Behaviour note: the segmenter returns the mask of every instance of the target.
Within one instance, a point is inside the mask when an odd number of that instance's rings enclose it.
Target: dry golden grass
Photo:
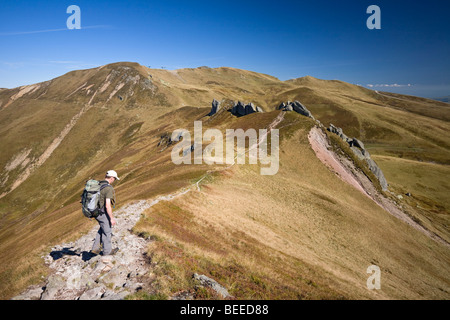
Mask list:
[[[170,159],[170,147],[163,151],[157,145],[162,136],[178,128],[192,129],[193,120],[204,119],[204,128],[264,128],[279,114],[272,111],[283,101],[299,99],[327,127],[330,122],[342,128],[347,135],[360,138],[379,164],[396,194],[411,192],[414,196],[401,202],[416,221],[448,241],[448,167],[450,156],[448,106],[423,99],[394,95],[378,95],[372,91],[338,81],[327,81],[306,77],[283,82],[271,76],[230,68],[201,68],[172,71],[151,69],[132,63],[118,63],[99,68],[70,72],[9,103],[21,89],[0,90],[0,102],[8,107],[0,110],[0,194],[7,192],[24,169],[42,154],[84,105],[91,103],[92,107],[82,116],[47,160],[16,189],[0,199],[0,298],[9,298],[32,282],[37,282],[46,271],[39,257],[50,246],[75,237],[93,225],[80,214],[79,199],[85,180],[92,178],[100,179],[106,170],[115,168],[123,178],[116,188],[119,205],[135,199],[149,199],[161,194],[171,193],[194,182],[212,168],[206,165],[174,165]],[[201,193],[191,193],[170,203],[158,203],[136,227],[136,232],[149,232],[159,239],[149,251],[156,260],[166,260],[167,268],[162,268],[161,275],[170,274],[176,282],[159,277],[164,295],[193,285],[188,278],[194,270],[208,274],[229,287],[237,298],[449,298],[448,251],[394,218],[329,172],[315,157],[307,142],[307,133],[313,122],[295,114],[288,114],[279,126],[281,134],[280,169],[276,176],[259,176],[259,166],[236,166],[206,178]],[[267,112],[237,119],[227,112],[207,122],[212,98],[256,103]],[[382,267],[382,290],[375,292],[365,289],[366,269],[371,263]],[[11,161],[29,150],[28,159],[11,170]],[[122,84],[128,78],[133,79],[138,75],[143,82],[134,87],[133,80]],[[212,293],[198,293],[207,298]]]
[[[305,137],[310,124],[298,123],[290,138],[283,139],[279,173],[274,176],[261,176],[257,167],[249,165],[235,166],[222,172],[210,182],[202,186],[202,192],[195,192],[169,203],[161,203],[146,212],[145,217],[136,227],[136,232],[145,232],[159,239],[154,246],[149,248],[149,255],[154,255],[154,262],[162,261],[172,266],[167,272],[175,281],[162,285],[168,295],[189,286],[189,278],[193,272],[203,272],[222,281],[236,298],[291,299],[304,298],[397,299],[448,298],[448,249],[440,245],[392,216],[358,191],[343,182],[332,173],[316,158]],[[369,291],[366,287],[366,268],[374,263],[382,269],[382,291]],[[251,287],[247,280],[252,274],[257,276],[262,286]],[[232,273],[227,269],[235,265]],[[178,252],[174,257],[170,252]]]
[[[382,156],[375,156],[374,159],[382,169],[388,181],[391,181],[390,188],[394,193],[398,195],[397,202],[403,206],[415,220],[450,243],[449,231],[450,217],[449,213],[450,209],[449,197],[450,191],[450,183],[448,179],[450,176],[450,169],[448,165],[443,165],[416,161],[405,159]],[[412,196],[406,196],[408,192]]]

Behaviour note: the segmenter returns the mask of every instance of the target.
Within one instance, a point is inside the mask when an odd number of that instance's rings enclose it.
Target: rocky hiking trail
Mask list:
[[[143,276],[149,273],[151,266],[146,255],[148,246],[151,241],[142,238],[132,233],[131,230],[140,218],[144,211],[161,201],[168,201],[192,191],[201,191],[199,183],[215,170],[208,172],[197,181],[188,187],[169,195],[162,195],[153,200],[141,200],[125,205],[113,213],[117,223],[113,228],[112,247],[120,250],[110,257],[110,261],[106,261],[101,255],[92,256],[89,252],[98,229],[97,224],[85,235],[75,241],[54,246],[49,255],[42,257],[51,271],[44,284],[31,286],[23,293],[13,298],[15,300],[121,300],[129,295],[137,292],[150,285],[140,282]],[[226,289],[214,280],[203,275],[194,274],[193,278],[202,286],[209,287],[223,298],[233,298]],[[284,113],[280,113],[268,127],[269,131],[277,126],[284,118]],[[249,150],[259,146],[267,137],[267,133],[258,139],[255,145],[249,146]],[[171,299],[193,298],[175,296]],[[217,171],[225,170],[234,165],[230,165]]]
[[[193,191],[201,192],[199,183],[210,174],[216,171],[226,170],[234,165],[230,165],[224,168],[209,171],[197,181],[189,186],[168,195],[162,195],[152,200],[141,200],[129,203],[114,212],[117,224],[113,229],[112,248],[118,247],[119,251],[107,260],[100,255],[93,256],[89,252],[98,229],[97,224],[86,234],[75,241],[54,246],[49,254],[42,257],[52,273],[41,284],[32,286],[21,294],[12,299],[17,300],[123,300],[126,296],[137,292],[143,289],[147,291],[152,289],[151,284],[142,282],[144,276],[149,274],[152,267],[146,253],[152,240],[140,237],[132,233],[132,229],[140,218],[144,211],[161,201],[170,201],[177,197]],[[446,242],[415,222],[391,201],[376,191],[371,181],[347,159],[334,153],[325,135],[318,126],[314,126],[308,134],[310,145],[319,159],[342,179],[366,195],[391,214],[422,232],[431,238],[448,246]],[[214,280],[203,275],[194,274],[193,277],[199,284],[210,288],[223,298],[232,298],[226,289]],[[266,129],[274,129],[284,118],[285,113],[281,112]],[[267,134],[260,137],[256,143],[249,147],[247,151],[258,146],[267,138]],[[172,299],[184,299],[193,297],[173,296]]]
[[[154,201],[150,203],[146,201],[138,201],[121,208],[114,213],[118,224],[113,228],[113,234],[112,238],[113,248],[117,247],[121,250],[111,257],[111,261],[105,262],[100,255],[93,256],[89,252],[98,229],[97,223],[91,231],[74,242],[66,243],[53,247],[48,255],[43,257],[46,264],[51,269],[51,274],[46,280],[44,285],[33,286],[20,295],[14,298],[18,300],[67,300],[122,299],[127,295],[135,292],[142,288],[142,283],[139,282],[139,277],[147,272],[148,265],[145,255],[148,241],[131,233],[131,229],[139,219],[143,211],[160,201]]]
[[[86,234],[75,241],[54,246],[49,254],[43,257],[44,261],[51,271],[44,284],[31,286],[23,293],[13,298],[13,300],[122,300],[128,295],[138,292],[144,288],[147,290],[151,289],[151,284],[141,282],[144,276],[149,274],[152,267],[147,256],[147,249],[152,240],[147,240],[132,233],[132,229],[144,211],[161,201],[169,201],[199,187],[197,182],[190,187],[169,195],[160,196],[151,201],[144,200],[136,201],[119,209],[114,213],[117,223],[113,228],[112,244],[113,248],[118,247],[119,251],[111,256],[103,257],[99,255],[93,255],[89,252],[98,229],[97,224]],[[193,278],[202,286],[209,287],[219,295],[225,298],[231,297],[226,289],[214,280],[203,275],[194,274]],[[171,299],[181,299],[177,295]]]

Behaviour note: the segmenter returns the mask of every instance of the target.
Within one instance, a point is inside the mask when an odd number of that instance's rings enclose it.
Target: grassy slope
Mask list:
[[[226,98],[256,103],[267,111],[272,110],[282,101],[299,99],[326,125],[330,122],[343,128],[348,135],[361,138],[384,171],[395,193],[412,191],[415,203],[405,203],[412,216],[448,240],[448,211],[437,179],[431,178],[446,172],[450,157],[448,131],[449,123],[439,118],[439,112],[446,114],[446,108],[436,103],[428,115],[429,100],[415,99],[413,108],[403,100],[378,95],[372,91],[337,81],[324,81],[308,77],[282,82],[270,76],[229,68],[203,68],[172,71],[150,69],[131,63],[119,63],[95,69],[72,72],[43,85],[40,89],[19,99],[0,111],[2,153],[0,157],[0,168],[5,168],[9,161],[23,149],[31,148],[30,159],[38,157],[71,119],[110,78],[111,83],[92,100],[92,108],[84,114],[48,160],[31,174],[28,180],[0,201],[0,253],[4,262],[1,267],[1,295],[6,298],[45,272],[37,255],[50,244],[72,237],[93,225],[79,214],[79,195],[84,181],[89,177],[99,178],[108,168],[115,168],[124,178],[116,188],[121,203],[134,199],[150,198],[158,194],[172,192],[203,175],[209,166],[174,166],[170,160],[170,147],[163,153],[157,146],[161,135],[182,127],[191,128],[194,120],[201,118],[208,112],[211,100]],[[437,252],[441,250],[418,235],[413,241],[406,235],[411,230],[400,227],[401,240],[409,244],[402,254],[398,248],[391,252],[403,262],[398,264],[386,252],[369,249],[368,239],[356,248],[350,244],[361,239],[342,235],[341,227],[350,234],[352,229],[361,230],[364,220],[374,224],[379,219],[382,226],[372,228],[373,236],[382,239],[394,223],[365,199],[353,194],[322,169],[306,170],[306,165],[298,165],[298,160],[303,158],[310,167],[320,167],[311,156],[305,143],[307,123],[288,134],[302,140],[301,148],[285,141],[279,175],[264,181],[253,167],[234,168],[231,176],[215,180],[208,188],[218,188],[215,195],[228,192],[230,199],[251,192],[254,206],[260,205],[256,230],[262,226],[277,240],[276,245],[261,244],[262,234],[241,230],[241,226],[230,223],[225,231],[219,228],[217,239],[225,239],[224,249],[234,253],[237,261],[231,269],[243,271],[246,252],[262,252],[252,259],[264,262],[266,249],[271,255],[264,270],[256,268],[253,281],[259,283],[257,275],[265,275],[269,284],[278,288],[267,296],[261,288],[255,290],[260,297],[383,297],[400,297],[401,290],[405,288],[405,297],[419,297],[418,291],[430,298],[439,294],[439,278],[443,263],[440,259],[436,267],[420,263],[427,284],[417,284],[411,266],[418,261],[435,261],[435,255],[427,248],[421,256],[407,256],[406,252],[414,252],[425,244]],[[360,272],[358,268],[366,268],[371,259],[380,264],[395,266],[395,271],[408,264],[411,280],[391,284],[393,289],[377,296],[372,296],[364,290],[365,269]],[[418,160],[438,162],[419,174],[425,179],[427,188],[411,187],[413,180],[406,180],[408,169],[423,164]],[[258,126],[253,117],[235,119],[227,113],[209,125],[220,127]],[[249,213],[244,204],[229,203],[218,198],[221,207],[236,215],[236,221],[249,222]],[[199,217],[194,206],[198,201],[208,208],[208,202],[199,196],[177,205],[184,214]],[[134,87],[129,81],[106,103],[114,89],[129,76],[141,76],[142,83]],[[15,170],[7,172],[9,179],[4,183],[5,170],[0,172],[3,193],[22,169],[19,165]],[[275,272],[270,266],[281,259],[288,272],[277,283]],[[332,189],[315,186],[316,175],[325,181],[335,181]],[[199,243],[199,250],[192,245],[186,253],[193,254],[198,250],[208,258],[212,255]],[[307,232],[291,230],[286,226],[299,224],[296,219],[304,221]],[[0,91],[2,105],[19,89]],[[263,214],[265,205],[273,209],[278,225]],[[314,249],[314,244],[328,242],[335,250]],[[352,248],[360,256],[352,262],[344,255],[354,252],[340,247]],[[402,162],[403,173],[396,175],[399,157],[410,160]],[[196,225],[203,233],[209,222],[202,219]],[[293,281],[283,296],[282,283]],[[242,181],[255,181],[252,192]],[[308,276],[301,277],[296,268],[299,264]],[[172,231],[163,230],[165,237],[176,237]],[[105,135],[109,138],[105,142],[91,144]],[[245,287],[236,296],[249,297]],[[151,89],[143,89],[145,78],[151,83]],[[270,194],[265,187],[268,181],[275,192]],[[85,88],[92,84],[91,93],[79,88],[86,83]],[[44,201],[44,197],[56,193],[57,197]],[[325,219],[334,214],[342,220]],[[360,288],[353,296],[353,284]],[[212,205],[209,211],[218,210],[218,205]],[[246,240],[239,244],[239,237],[244,235]],[[448,252],[442,252],[443,259],[448,258]],[[371,258],[364,251],[375,252]],[[368,212],[373,213],[376,218],[367,217]],[[234,185],[239,192],[231,194]],[[213,216],[212,223],[217,223],[218,217]],[[163,242],[161,252],[169,243]],[[252,250],[244,249],[250,242]],[[331,232],[322,234],[323,227]],[[335,190],[347,190],[337,195]],[[169,218],[175,211],[169,208]],[[367,206],[367,212],[360,211]]]
[[[181,127],[192,127],[193,121],[207,114],[213,97],[220,98],[220,93],[205,89],[198,89],[207,70],[185,70],[192,85],[173,72],[150,69],[131,63],[118,63],[94,69],[71,72],[44,85],[36,91],[13,102],[0,111],[0,119],[5,125],[1,139],[2,150],[0,162],[1,192],[8,191],[15,180],[27,167],[20,164],[12,171],[5,170],[11,160],[22,150],[30,149],[28,167],[35,161],[81,108],[90,102],[92,106],[80,119],[47,160],[32,172],[27,180],[10,193],[0,199],[0,254],[4,259],[1,268],[1,296],[9,296],[30,281],[35,281],[44,270],[36,258],[47,245],[77,234],[92,225],[79,214],[79,197],[84,183],[89,177],[100,179],[107,169],[114,168],[125,178],[117,188],[117,195],[121,203],[134,199],[149,198],[158,194],[174,191],[190,182],[193,177],[201,176],[207,169],[200,166],[177,167],[170,162],[170,153],[161,154],[157,145],[161,136]],[[234,81],[236,87],[247,87],[246,95],[252,90],[257,90],[254,96],[261,94],[258,83],[274,82],[274,78],[243,71],[242,81]],[[232,83],[240,72],[230,68],[222,68],[209,77],[214,81],[217,77],[228,83]],[[0,99],[4,106],[11,96],[21,90],[19,89],[1,91]],[[234,99],[246,99],[237,88]],[[133,78],[139,75],[142,81],[133,86]],[[147,79],[152,83],[149,89],[143,89]],[[113,90],[125,82],[124,86],[117,92]],[[105,103],[114,91],[112,99]]]
[[[401,195],[405,198],[398,201],[414,219],[450,243],[449,225],[450,213],[444,193],[447,188],[447,182],[435,178],[443,173],[447,173],[450,162],[450,136],[446,133],[450,128],[449,116],[450,108],[447,104],[421,98],[400,95],[378,94],[373,91],[338,81],[326,81],[308,77],[288,81],[303,87],[280,93],[276,100],[301,100],[326,127],[331,123],[342,128],[348,136],[361,139],[382,170],[386,172],[388,181],[394,194],[387,194],[391,196]],[[413,193],[414,202],[404,195],[408,192]],[[403,169],[396,175],[391,173],[398,171],[400,162]],[[425,169],[418,174],[418,168]]]
[[[158,284],[168,293],[189,288],[189,277],[194,272],[205,273],[221,280],[236,298],[275,299],[359,298],[380,299],[393,299],[448,298],[448,250],[396,219],[358,191],[347,185],[321,164],[310,147],[306,137],[312,121],[291,113],[280,125],[282,138],[280,168],[276,176],[261,176],[257,165],[240,165],[214,174],[207,183],[203,184],[201,193],[196,192],[170,202],[161,203],[147,211],[145,216],[134,229],[136,233],[151,236],[157,240],[148,253],[157,264]],[[382,268],[382,291],[369,291],[366,287],[366,268],[374,263]],[[169,274],[171,281],[161,280]]]

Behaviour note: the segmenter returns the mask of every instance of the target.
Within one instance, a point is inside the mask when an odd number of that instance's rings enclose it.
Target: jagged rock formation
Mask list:
[[[231,109],[231,113],[236,116],[244,116],[252,113],[259,112],[263,112],[263,111],[260,107],[256,106],[252,103],[247,104],[245,105],[240,101],[238,101]]]
[[[366,162],[371,172],[375,175],[378,180],[383,191],[386,191],[388,187],[388,184],[381,169],[378,166],[373,159],[371,159],[369,152],[365,148],[363,142],[355,138],[350,138],[346,135],[344,133],[342,129],[331,124],[327,130],[338,135],[341,139],[349,144],[350,148],[358,158]],[[297,100],[293,102],[289,101],[287,103],[283,102],[278,106],[278,110],[289,111],[294,111],[300,114],[315,120],[319,127],[322,127],[320,121],[315,119],[311,112],[302,104]]]
[[[244,116],[252,113],[259,112],[263,112],[263,111],[260,107],[256,106],[252,103],[247,104],[245,105],[240,101],[238,101],[238,103],[234,105],[231,111],[232,114],[238,116]]]
[[[369,152],[365,148],[363,142],[355,138],[350,138],[346,136],[341,128],[337,127],[332,124],[330,124],[329,128],[327,128],[328,131],[338,135],[341,139],[349,144],[350,148],[359,159],[365,161],[371,171],[375,175],[378,180],[383,191],[386,191],[388,188],[388,184],[381,169],[378,166],[373,159],[371,159]]]
[[[264,112],[262,108],[251,103],[245,104],[240,101],[236,102],[232,101],[232,106],[227,108],[226,106],[222,108],[222,103],[214,99],[213,98],[211,110],[208,116],[212,116],[216,114],[221,110],[226,108],[226,110],[230,111],[233,115],[238,116],[238,117],[247,115],[252,113],[259,112]]]
[[[279,106],[278,108],[279,110],[288,111],[294,111],[298,113],[311,118],[315,120],[311,112],[302,104],[298,101],[297,100],[293,102],[289,101],[286,103],[282,102]]]
[[[209,114],[207,115],[211,116],[215,114],[219,111],[220,107],[220,102],[216,101],[218,100],[213,99],[212,104],[211,110]]]

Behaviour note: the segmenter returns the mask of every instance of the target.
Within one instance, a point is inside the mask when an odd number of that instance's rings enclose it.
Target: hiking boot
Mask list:
[[[94,250],[91,250],[90,253],[91,255],[95,256],[100,254],[101,250],[102,249],[98,249]]]
[[[119,248],[117,247],[113,249],[112,248],[110,255],[113,255],[119,251]]]

